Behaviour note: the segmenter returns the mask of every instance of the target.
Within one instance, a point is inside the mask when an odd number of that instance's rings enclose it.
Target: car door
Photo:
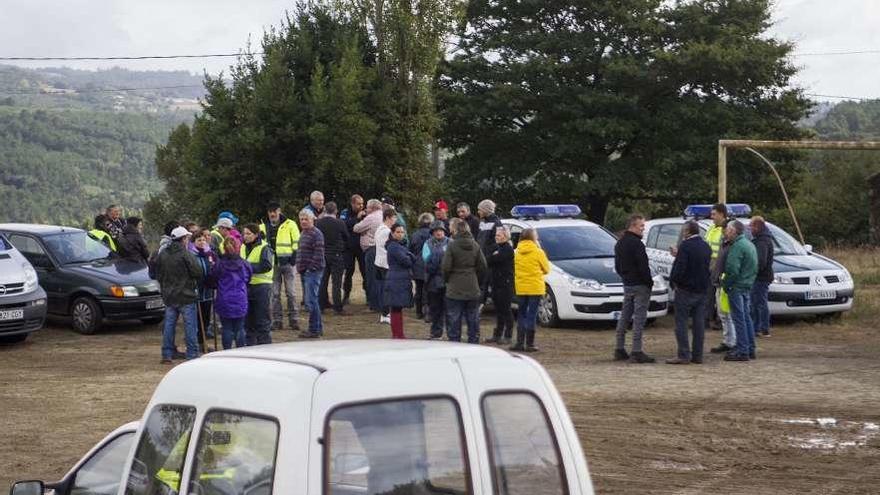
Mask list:
[[[31,264],[37,272],[39,283],[46,293],[48,301],[48,312],[62,314],[66,312],[66,292],[61,275],[57,266],[38,238],[33,236],[19,233],[10,233],[6,235],[10,242]]]
[[[675,258],[671,253],[670,248],[677,247],[680,241],[680,234],[683,223],[666,223],[652,226],[648,233],[646,248],[650,263],[656,272],[660,274],[668,281],[672,266]]]

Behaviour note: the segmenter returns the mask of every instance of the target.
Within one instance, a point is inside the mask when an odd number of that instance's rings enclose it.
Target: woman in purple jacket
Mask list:
[[[239,253],[241,244],[236,238],[230,236],[223,241],[224,253],[220,258],[211,275],[211,283],[218,289],[215,301],[216,312],[221,321],[222,329],[222,344],[224,349],[231,349],[234,341],[236,347],[244,347],[246,343],[244,326],[248,308],[247,288],[252,275],[252,269],[249,263],[241,257]]]

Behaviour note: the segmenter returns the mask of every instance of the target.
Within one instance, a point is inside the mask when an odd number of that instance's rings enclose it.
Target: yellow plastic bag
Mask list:
[[[721,312],[726,314],[730,313],[730,304],[727,292],[723,288],[719,288],[720,293],[719,302],[718,306]]]

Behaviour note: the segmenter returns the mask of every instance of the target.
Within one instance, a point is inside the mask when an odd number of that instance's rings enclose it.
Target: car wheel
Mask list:
[[[0,345],[9,345],[19,343],[25,341],[29,334],[25,333],[26,334],[22,334],[11,336],[0,336]]]
[[[141,322],[147,325],[155,325],[160,323],[164,320],[164,316],[157,316],[159,317],[155,317],[145,318],[141,319]]]
[[[553,327],[558,325],[560,321],[558,315],[558,311],[556,301],[551,289],[547,287],[545,295],[541,299],[538,307],[537,318],[539,324],[543,327]]]
[[[79,333],[90,335],[95,333],[99,330],[101,325],[102,315],[100,308],[95,300],[86,296],[75,299],[71,306],[71,317],[73,329]]]

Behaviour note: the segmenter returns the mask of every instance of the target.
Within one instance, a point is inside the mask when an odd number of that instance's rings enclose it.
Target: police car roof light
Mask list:
[[[525,217],[542,218],[565,217],[575,217],[581,214],[581,210],[577,205],[569,204],[561,204],[551,205],[520,205],[514,206],[511,210],[511,216],[519,218]]]
[[[710,216],[713,205],[711,204],[698,204],[696,205],[688,205],[684,211],[684,216],[688,217],[707,218]],[[744,217],[750,215],[752,211],[748,204],[731,203],[726,205],[729,217]]]

